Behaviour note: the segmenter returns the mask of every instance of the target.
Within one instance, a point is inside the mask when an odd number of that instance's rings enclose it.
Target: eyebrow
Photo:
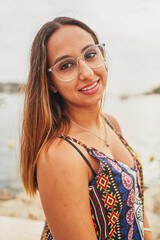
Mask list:
[[[66,58],[71,57],[70,55],[63,55],[65,56],[61,56],[56,59],[54,63],[54,65],[58,62]],[[82,47],[81,53],[85,51],[88,47],[92,46],[95,44],[90,44],[88,45],[83,48]]]

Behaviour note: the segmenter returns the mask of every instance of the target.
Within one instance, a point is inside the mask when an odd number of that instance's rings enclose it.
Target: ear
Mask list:
[[[53,86],[53,81],[50,75],[48,75],[48,82],[49,88],[53,93],[57,93],[58,91],[54,85]]]
[[[50,90],[54,93],[57,93],[58,91],[55,86],[51,85],[49,86]]]

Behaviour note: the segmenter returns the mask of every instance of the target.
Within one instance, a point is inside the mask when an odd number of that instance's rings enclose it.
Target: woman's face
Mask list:
[[[88,106],[93,104],[97,104],[102,98],[104,89],[106,85],[107,77],[107,71],[104,63],[98,68],[91,69],[80,57],[78,60],[79,70],[78,74],[73,80],[69,81],[62,81],[56,77],[52,71],[50,74],[54,85],[50,88],[54,90],[54,91],[58,91],[63,98],[68,107],[71,105],[80,106]],[[86,47],[95,44],[93,39],[91,35],[83,29],[77,26],[69,25],[65,25],[52,34],[48,41],[47,49],[48,53],[48,60],[49,67],[52,67],[58,59],[68,57],[72,57],[76,58],[76,57],[80,56]]]

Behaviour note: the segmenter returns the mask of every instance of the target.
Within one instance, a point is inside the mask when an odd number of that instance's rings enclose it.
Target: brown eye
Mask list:
[[[71,63],[67,63],[63,64],[60,68],[60,70],[64,70],[69,68],[73,66],[72,65]]]
[[[74,60],[70,59],[68,60],[67,58],[67,60],[60,62],[56,65],[56,70],[59,71],[63,71],[73,69],[71,68],[75,67],[76,64]]]
[[[96,51],[89,51],[91,52],[87,52],[84,57],[85,57],[85,60],[87,60],[91,59],[95,57],[97,53]]]

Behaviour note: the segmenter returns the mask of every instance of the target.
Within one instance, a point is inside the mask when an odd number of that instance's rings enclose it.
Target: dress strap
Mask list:
[[[121,134],[114,126],[108,118],[104,115],[103,116],[104,118],[107,123],[111,128],[118,136],[122,142],[127,148],[131,150],[131,148],[128,143]]]
[[[94,177],[97,175],[95,171],[93,169],[90,163],[86,157],[84,155],[77,147],[78,146],[74,146],[76,145],[72,143],[74,142],[72,142],[67,138],[64,137],[63,139],[72,145],[79,153],[90,168],[92,172]],[[62,134],[61,136],[58,137],[61,138],[62,138]]]
[[[107,123],[118,136],[122,136],[121,135],[116,129],[108,118],[104,115],[103,116],[104,118]]]
[[[135,163],[136,163],[135,166],[137,169],[137,161],[138,157],[136,153],[135,152],[128,143],[125,139],[121,134],[120,132],[116,130],[116,129],[107,117],[104,115],[104,118],[107,123],[111,128],[118,136],[122,142],[128,150],[134,159]]]

